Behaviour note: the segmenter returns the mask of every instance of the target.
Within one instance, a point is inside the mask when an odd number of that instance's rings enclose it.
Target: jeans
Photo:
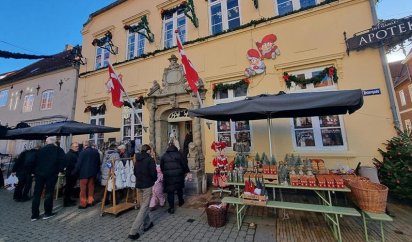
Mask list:
[[[130,235],[134,235],[138,233],[140,234],[142,233],[144,228],[147,228],[150,224],[152,220],[151,218],[151,214],[149,209],[149,205],[152,193],[152,187],[148,187],[150,188],[140,189],[136,189],[137,193],[141,194],[143,199],[142,200],[138,214],[131,228],[129,233]]]
[[[174,208],[175,195],[174,192],[168,192],[167,194],[167,198],[169,205],[170,208]],[[180,203],[184,202],[183,201],[183,191],[182,189],[178,189],[176,190],[179,202]]]
[[[45,214],[50,214],[52,213],[53,205],[53,194],[57,180],[57,175],[58,174],[47,177],[45,177],[37,175],[35,177],[35,183],[33,199],[32,204],[32,217],[38,217],[39,215],[39,209],[41,196],[44,188],[45,188],[45,197],[44,206]]]

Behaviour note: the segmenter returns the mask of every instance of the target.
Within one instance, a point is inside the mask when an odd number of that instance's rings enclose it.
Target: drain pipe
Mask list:
[[[388,90],[390,105],[391,110],[395,127],[400,128],[401,128],[400,116],[399,114],[397,105],[395,97],[393,84],[392,79],[390,73],[389,67],[384,49],[384,47],[380,47],[379,50],[382,65],[384,73],[386,86]],[[369,0],[370,4],[373,21],[374,25],[378,23],[378,21],[375,4],[376,4],[376,0]]]

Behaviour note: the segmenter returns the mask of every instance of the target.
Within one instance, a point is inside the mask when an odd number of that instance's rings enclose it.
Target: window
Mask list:
[[[410,119],[406,119],[405,122],[405,132],[406,130],[409,134],[412,130],[412,124]]]
[[[326,116],[291,118],[292,136],[295,150],[303,151],[307,150],[326,151],[332,150],[333,151],[346,149],[346,138],[343,126],[343,118],[339,115],[330,115]],[[326,75],[322,82],[317,84],[318,85],[309,84],[303,87],[297,87],[296,92],[333,90],[337,90],[333,81]],[[296,72],[291,74],[301,78],[310,78],[315,75],[317,75],[325,68],[317,68]]]
[[[302,8],[307,8],[315,5],[321,0],[275,0],[275,10],[278,16],[279,15],[284,15],[291,12],[295,10],[298,10]]]
[[[104,48],[100,47],[96,47],[96,61],[95,68],[97,69],[102,68],[108,66],[108,62],[110,54],[109,50],[107,49],[110,47]]]
[[[123,140],[125,141],[132,140],[136,140],[136,139],[140,140],[141,145],[142,143],[142,125],[139,121],[139,120],[137,116],[138,114],[141,121],[142,119],[142,109],[136,109],[137,114],[132,115],[133,113],[133,109],[124,106],[123,109]]]
[[[133,59],[134,57],[138,57],[144,54],[145,41],[145,37],[141,34],[137,33],[132,33],[128,32],[128,39],[127,54],[127,58],[129,59]],[[142,30],[138,32],[143,32],[143,30]]]
[[[232,29],[240,26],[240,12],[239,7],[238,0],[209,0],[210,30],[211,34],[216,34],[221,32],[225,30]]]
[[[29,95],[25,95],[24,99],[22,112],[31,112],[32,110],[34,99],[34,94],[27,94]]]
[[[0,92],[0,107],[6,106],[7,104],[9,91],[7,90],[3,90],[1,91]]]
[[[235,143],[242,142],[247,142],[251,147],[251,132],[250,125],[249,121],[234,121],[236,122],[228,121],[217,121],[216,130],[216,140],[221,141],[226,141],[228,147],[232,148]],[[216,94],[215,105],[220,105],[218,104],[242,100],[246,97],[247,93],[247,86],[242,86],[235,89],[230,89],[222,91],[218,91]]]
[[[399,90],[399,99],[400,97],[401,106],[405,106],[406,105],[406,101],[405,97],[404,92],[402,89],[400,92]]]
[[[412,103],[412,85],[409,85],[408,87],[410,99]]]
[[[52,108],[54,92],[53,90],[47,90],[42,93],[40,109],[43,110],[48,110]]]
[[[184,9],[182,8],[178,8],[175,12],[171,13],[165,14],[163,18],[163,32],[164,44],[164,48],[168,48],[172,47],[176,45],[176,40],[174,37],[174,32],[177,28],[179,32],[179,36],[182,42],[182,43],[186,42],[186,17],[184,14]]]
[[[92,143],[97,145],[98,149],[99,148],[103,147],[104,141],[104,135],[103,133],[100,133],[96,134],[91,134],[89,135],[89,139]],[[90,124],[98,125],[103,126],[105,125],[105,116],[101,114],[98,113],[96,114],[91,113],[90,122]]]

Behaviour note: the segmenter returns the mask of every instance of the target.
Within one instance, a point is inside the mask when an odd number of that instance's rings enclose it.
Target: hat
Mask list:
[[[265,36],[264,36],[262,40],[262,43],[272,43],[276,41],[277,39],[277,37],[273,34],[269,34]]]
[[[248,59],[249,58],[258,58],[259,60],[260,56],[259,52],[255,49],[249,49],[247,52]]]

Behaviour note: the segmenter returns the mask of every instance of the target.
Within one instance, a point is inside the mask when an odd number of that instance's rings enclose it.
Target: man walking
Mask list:
[[[78,159],[79,153],[78,154],[79,145],[77,142],[73,142],[75,143],[72,143],[69,151],[67,152],[66,157],[66,168],[65,172],[66,182],[64,194],[63,206],[66,207],[74,206],[76,203],[75,201],[71,199],[71,197],[73,193],[74,187],[78,178],[77,176],[72,174],[72,172],[74,169]]]
[[[72,173],[73,175],[79,174],[80,184],[80,202],[79,209],[84,209],[88,206],[94,206],[94,191],[95,179],[97,175],[100,168],[100,157],[99,153],[96,149],[92,148],[92,144],[91,141],[84,141],[83,144],[84,150],[80,154],[77,162],[75,168]]]
[[[65,154],[62,148],[58,147],[56,144],[56,136],[46,138],[46,145],[39,150],[36,155],[34,167],[35,181],[34,194],[32,204],[32,215],[31,220],[35,221],[39,219],[39,214],[40,198],[43,190],[45,187],[45,196],[44,207],[45,213],[43,219],[48,219],[56,214],[52,212],[53,206],[53,194],[58,175],[59,172],[63,171],[65,163]]]
[[[28,150],[23,151],[19,156],[16,161],[11,172],[15,173],[18,179],[18,183],[15,189],[13,197],[15,201],[24,202],[30,200],[28,194],[31,188],[32,184],[32,179],[33,167],[35,159],[36,154],[38,147]]]

